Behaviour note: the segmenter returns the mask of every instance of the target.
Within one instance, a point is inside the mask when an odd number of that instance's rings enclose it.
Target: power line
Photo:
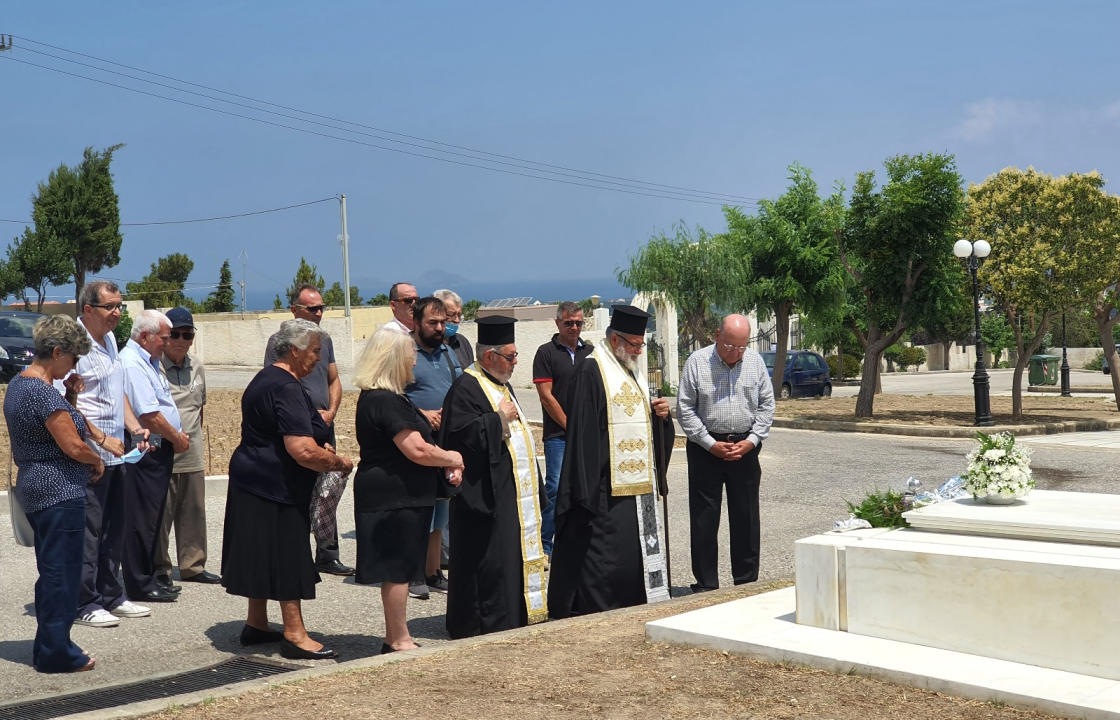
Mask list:
[[[117,76],[217,102],[300,122],[424,150],[444,153],[448,155],[538,172],[544,172],[561,177],[567,177],[619,186],[648,190],[663,188],[676,188],[638,180],[618,179],[602,179],[590,176],[609,177],[598,173],[577,170],[512,158],[516,163],[477,155],[488,155],[496,157],[510,157],[466,148],[467,153],[428,147],[436,143],[447,147],[459,147],[419,138],[420,142],[411,142],[362,131],[256,107],[245,103],[237,102],[128,74],[29,48],[20,48],[26,51]],[[718,201],[723,204],[748,202],[754,199],[684,188],[672,189],[673,193],[701,199]],[[346,125],[365,126],[345,120],[335,120]],[[541,170],[537,165],[561,169],[555,171]],[[390,131],[377,130],[389,134],[401,134]],[[298,110],[293,110],[298,113],[316,115]],[[265,101],[252,100],[259,103],[272,104]],[[652,184],[657,187],[641,187]],[[228,94],[221,90],[212,91]]]
[[[122,227],[126,226],[131,227],[169,225],[196,223],[232,219],[259,215],[283,211],[336,200],[334,196],[275,208],[226,215],[192,219],[157,221],[125,223],[119,223]],[[4,222],[24,224],[33,224],[33,221],[0,219],[0,222]]]
[[[160,94],[94,77],[8,56],[4,58],[42,69],[160,99],[272,126],[387,151],[458,165],[547,181],[635,195],[713,205],[738,204],[755,204],[753,198],[648,182],[559,166],[437,141],[309,112],[179,79],[26,38],[20,38],[30,42],[120,67],[262,104],[285,109],[302,114],[417,140],[432,145],[465,150],[476,155],[468,155],[375,135],[259,108],[176,87],[28,48],[20,48],[32,52],[115,75],[251,110],[348,133],[372,137],[383,142],[395,143],[427,151],[420,152],[363,141],[231,111]],[[472,162],[429,154],[434,152],[464,158]],[[513,162],[491,159],[496,157],[509,159]],[[519,172],[508,167],[528,171]]]

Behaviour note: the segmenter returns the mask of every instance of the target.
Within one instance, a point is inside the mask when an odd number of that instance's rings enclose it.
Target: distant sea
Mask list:
[[[634,292],[624,287],[614,278],[555,280],[525,280],[493,283],[477,282],[459,276],[455,277],[420,277],[416,282],[419,293],[423,295],[444,287],[449,288],[460,294],[465,301],[476,299],[486,303],[498,299],[527,297],[542,303],[564,300],[580,301],[593,295],[599,295],[604,304],[617,300],[629,301]],[[255,291],[250,287],[247,293],[247,310],[264,310],[272,308],[276,289]],[[379,293],[387,293],[390,283],[373,284],[355,279],[352,283],[358,286],[363,301]],[[238,293],[236,300],[239,305],[241,299]]]

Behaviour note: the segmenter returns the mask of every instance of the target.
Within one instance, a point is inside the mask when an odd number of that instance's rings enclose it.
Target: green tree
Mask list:
[[[143,301],[145,308],[169,308],[179,306],[194,307],[195,303],[184,295],[183,290],[194,265],[193,261],[186,255],[181,253],[174,253],[159,259],[151,265],[151,272],[140,281],[127,283],[125,295],[127,299],[138,299]]]
[[[1099,174],[1071,174],[1057,178],[1032,169],[1007,168],[968,189],[968,218],[969,238],[988,240],[993,250],[979,271],[986,293],[1005,314],[1012,329],[1018,354],[1012,386],[1014,419],[1022,419],[1022,373],[1055,319],[1064,310],[1089,303],[1086,284],[1095,267],[1106,263],[1105,257],[1094,254],[1107,246],[1106,255],[1115,254],[1115,228],[1097,227],[1108,214],[1108,197],[1102,192],[1103,180]],[[1096,234],[1112,238],[1089,242]]]
[[[232,281],[232,274],[229,261],[227,258],[220,267],[218,286],[210,292],[203,305],[204,311],[213,313],[232,312],[235,308],[235,296]]]
[[[325,288],[325,281],[323,277],[319,272],[316,265],[308,263],[304,257],[301,257],[299,265],[291,283],[285,291],[285,297],[283,307],[288,307],[288,301],[292,296],[297,288],[303,285],[312,285],[322,292]],[[341,289],[339,289],[339,298],[342,299]]]
[[[919,327],[944,312],[954,298],[953,284],[959,282],[959,270],[952,251],[963,213],[963,193],[953,157],[947,154],[899,155],[885,161],[887,184],[877,189],[873,170],[858,174],[844,228],[838,235],[840,257],[856,291],[858,312],[865,325],[852,328],[864,350],[861,384],[856,406],[856,417],[871,417],[878,380],[879,361],[884,350],[899,340],[910,326]]]
[[[325,305],[335,307],[340,307],[345,305],[345,297],[340,283],[336,281],[328,288],[322,292],[323,301]],[[350,305],[354,306],[362,304],[362,299],[356,286],[350,286]]]
[[[274,298],[273,305],[273,310],[281,310],[285,308],[285,304],[281,299],[279,294],[277,293]]]
[[[46,183],[40,183],[32,199],[35,234],[41,236],[45,242],[56,243],[64,257],[72,263],[70,272],[75,284],[75,301],[79,296],[87,275],[118,264],[121,243],[118,197],[114,189],[110,168],[113,154],[124,145],[116,144],[99,152],[90,147],[85,148],[82,161],[75,169],[62,164],[51,173]]]
[[[5,290],[15,294],[23,300],[26,309],[30,311],[30,298],[25,290],[30,289],[36,293],[36,311],[41,312],[48,285],[58,285],[68,282],[72,272],[72,266],[56,238],[25,228],[22,236],[13,240],[13,244],[8,247],[7,268],[17,286]]]
[[[0,301],[6,300],[9,295],[15,295],[20,298],[20,292],[24,286],[23,276],[19,272],[18,268],[14,267],[9,261],[0,260]],[[24,302],[26,307],[27,299],[23,297]]]
[[[379,293],[365,301],[368,305],[378,307],[389,305],[389,299],[387,293]]]
[[[997,366],[1004,351],[1014,346],[1015,340],[1014,332],[1003,313],[996,311],[989,311],[981,315],[980,330],[981,338],[985,347],[993,356],[993,366]]]
[[[113,332],[118,348],[123,349],[130,337],[133,321],[128,311],[127,306],[122,306],[120,319]]]
[[[466,321],[472,321],[476,319],[478,310],[482,304],[480,300],[472,299],[464,303],[462,310],[463,320]]]
[[[616,270],[618,279],[623,285],[636,291],[658,294],[677,307],[687,347],[711,342],[717,327],[715,308],[731,306],[736,302],[740,286],[746,277],[745,259],[733,252],[726,236],[714,236],[697,227],[695,239],[684,225],[677,224],[672,237],[661,234],[652,237],[644,248],[630,258],[629,268]]]
[[[775,367],[784,367],[789,340],[790,315],[795,312],[806,314],[832,313],[842,302],[845,281],[842,268],[836,262],[834,236],[843,223],[843,199],[840,190],[823,202],[809,170],[795,163],[789,166],[790,185],[785,193],[775,201],[762,200],[756,216],[747,216],[737,207],[725,207],[724,212],[728,225],[728,237],[733,252],[748,259],[750,274],[738,287],[738,304],[743,307],[756,307],[759,321],[774,319],[776,328]]]

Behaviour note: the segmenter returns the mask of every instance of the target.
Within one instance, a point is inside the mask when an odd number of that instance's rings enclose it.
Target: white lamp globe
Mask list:
[[[959,258],[965,258],[971,255],[973,251],[973,243],[966,239],[960,239],[955,244],[953,248],[954,255]]]
[[[977,240],[973,245],[973,253],[979,258],[984,258],[990,255],[991,247],[987,241],[981,240]]]

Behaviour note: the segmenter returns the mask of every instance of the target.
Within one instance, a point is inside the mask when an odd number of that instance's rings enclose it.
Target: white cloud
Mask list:
[[[1045,124],[1046,116],[1044,110],[1037,103],[999,98],[986,98],[967,106],[965,119],[955,128],[954,135],[968,141],[978,141],[1011,131],[1020,132],[1027,129],[1040,127]]]

